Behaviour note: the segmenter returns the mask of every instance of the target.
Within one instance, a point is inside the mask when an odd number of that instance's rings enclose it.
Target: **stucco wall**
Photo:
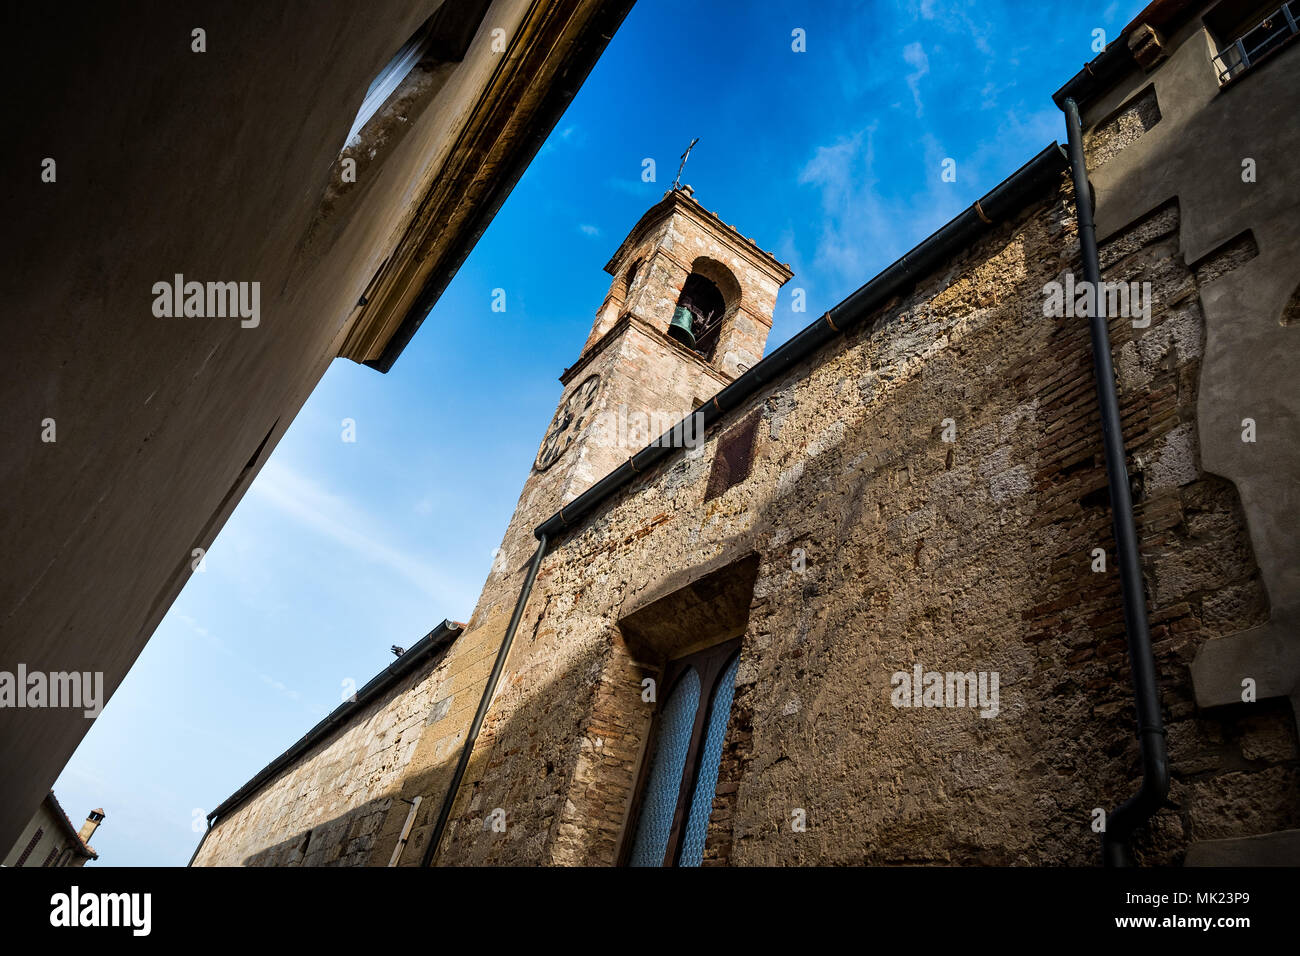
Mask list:
[[[61,810],[47,799],[40,803],[36,812],[26,826],[22,828],[13,846],[0,862],[6,867],[16,867],[24,852],[29,851],[20,866],[27,868],[45,866],[48,859],[50,866],[59,865],[77,867],[84,866],[89,858],[78,848],[79,841],[68,831],[69,821],[60,819]],[[39,831],[40,836],[31,844]]]
[[[1138,72],[1088,108],[1086,120],[1095,122],[1152,90],[1162,116],[1143,137],[1094,172],[1099,236],[1111,236],[1133,218],[1175,199],[1181,212],[1180,252],[1187,262],[1198,263],[1249,231],[1247,262],[1203,291],[1207,336],[1196,429],[1205,469],[1232,481],[1241,498],[1269,603],[1269,615],[1254,627],[1202,648],[1194,671],[1201,706],[1240,705],[1243,679],[1255,680],[1260,698],[1291,696],[1300,713],[1300,542],[1294,533],[1300,502],[1300,393],[1297,374],[1297,327],[1285,316],[1288,303],[1300,302],[1300,275],[1294,265],[1300,244],[1300,198],[1293,160],[1300,151],[1300,126],[1294,121],[1300,44],[1295,42],[1224,89],[1216,81],[1211,40],[1197,16],[1166,43],[1170,55],[1147,75]],[[1242,442],[1244,419],[1255,422],[1256,441]]]
[[[0,667],[47,671],[101,671],[111,695],[192,571],[193,549],[208,547],[338,350],[361,297],[443,165],[500,61],[485,29],[458,66],[430,77],[403,116],[387,116],[354,184],[339,189],[337,158],[371,79],[440,3],[435,0],[391,0],[379,6],[324,2],[230,6],[158,3],[30,8],[7,21],[20,69],[46,79],[26,85],[12,131],[4,239],[4,373],[0,378],[3,509],[0,524],[7,557],[0,581]],[[14,838],[91,724],[79,710],[0,712],[0,764],[17,770],[0,782],[0,844]],[[153,284],[180,274],[190,281],[260,282],[260,321],[245,329],[237,318],[158,318],[153,312]],[[511,31],[529,5],[527,0],[498,0],[488,14],[489,25]],[[45,157],[57,161],[55,183],[40,180]],[[192,29],[206,30],[206,52],[192,52]],[[55,420],[57,441],[41,441],[44,420]]]

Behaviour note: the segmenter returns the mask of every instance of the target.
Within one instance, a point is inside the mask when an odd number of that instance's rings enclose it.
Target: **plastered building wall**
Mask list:
[[[73,826],[67,818],[60,819],[64,812],[52,797],[48,797],[40,803],[37,811],[20,833],[17,840],[2,860],[4,867],[84,866],[89,859],[81,843],[68,829]]]
[[[1300,48],[1295,41],[1229,85],[1220,87],[1210,60],[1217,47],[1197,15],[1164,43],[1161,57],[1088,107],[1086,120],[1099,124],[1118,114],[1146,112],[1142,135],[1093,171],[1099,237],[1111,237],[1134,217],[1175,202],[1182,217],[1178,251],[1188,263],[1203,263],[1230,253],[1239,265],[1203,290],[1206,340],[1195,430],[1204,468],[1232,482],[1240,495],[1268,602],[1268,613],[1252,625],[1199,648],[1193,671],[1197,702],[1203,707],[1225,707],[1242,714],[1243,680],[1253,680],[1259,699],[1287,699],[1300,714],[1300,545],[1294,532],[1300,501],[1300,390],[1297,384],[1297,318],[1300,314],[1300,278],[1294,265],[1300,234],[1294,158],[1300,150],[1300,127],[1294,121]],[[1255,441],[1242,441],[1248,418],[1255,428]]]
[[[12,556],[0,578],[0,645],[5,670],[102,672],[110,696],[334,357],[372,360],[393,336],[393,323],[369,315],[381,307],[399,322],[432,268],[445,269],[456,242],[467,242],[510,166],[544,128],[539,106],[552,88],[569,89],[586,73],[570,54],[610,35],[594,2],[455,4],[434,0],[393,0],[369,5],[318,0],[273,6],[205,7],[201,16],[181,5],[15,8],[6,20],[15,75],[47,75],[15,101],[6,238],[4,406],[0,533]],[[91,725],[78,711],[6,709],[0,716],[0,763],[13,770],[0,779],[0,845],[15,838]],[[427,58],[350,146],[347,133],[372,79],[426,20],[473,26],[475,14],[483,23],[456,50]],[[188,281],[252,283],[260,290],[258,320],[157,316],[152,288],[180,274]],[[505,56],[493,48],[493,29],[509,37]],[[55,182],[42,181],[43,158],[56,162]],[[372,287],[381,271],[400,294]],[[421,235],[429,214],[436,220],[429,243]],[[206,37],[202,53],[193,48],[196,29]]]

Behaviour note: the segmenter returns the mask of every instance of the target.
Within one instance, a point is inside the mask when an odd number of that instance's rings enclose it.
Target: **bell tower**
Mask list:
[[[660,202],[645,213],[604,268],[614,279],[583,350],[584,360],[624,317],[631,317],[682,345],[685,352],[717,373],[724,385],[761,358],[780,287],[793,276],[789,268],[695,201],[690,185],[669,190]]]
[[[792,277],[792,270],[695,201],[691,186],[673,187],[641,217],[604,268],[614,278],[577,361],[559,377],[565,387],[557,411],[542,440],[479,607],[489,598],[494,578],[517,570],[534,550],[534,527],[676,424],[762,357],[780,287]]]

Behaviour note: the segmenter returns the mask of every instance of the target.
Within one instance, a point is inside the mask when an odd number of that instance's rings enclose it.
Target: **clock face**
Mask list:
[[[536,470],[543,471],[550,467],[567,449],[575,436],[589,423],[594,412],[594,404],[599,382],[599,375],[591,375],[573,390],[560,406],[545,435],[535,463]]]

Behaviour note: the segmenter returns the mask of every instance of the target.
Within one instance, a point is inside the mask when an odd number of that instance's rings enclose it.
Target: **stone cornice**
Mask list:
[[[416,212],[386,264],[362,312],[352,321],[339,355],[387,371],[423,321],[553,127],[634,0],[535,0],[528,8],[442,164],[432,172]]]
[[[604,268],[607,273],[616,276],[622,262],[635,246],[639,244],[650,230],[677,211],[687,215],[721,242],[731,247],[755,267],[769,276],[780,286],[792,277],[793,273],[788,264],[781,263],[775,257],[758,246],[754,240],[744,236],[681,189],[673,189],[666,193],[662,200],[644,214],[618,248]]]

